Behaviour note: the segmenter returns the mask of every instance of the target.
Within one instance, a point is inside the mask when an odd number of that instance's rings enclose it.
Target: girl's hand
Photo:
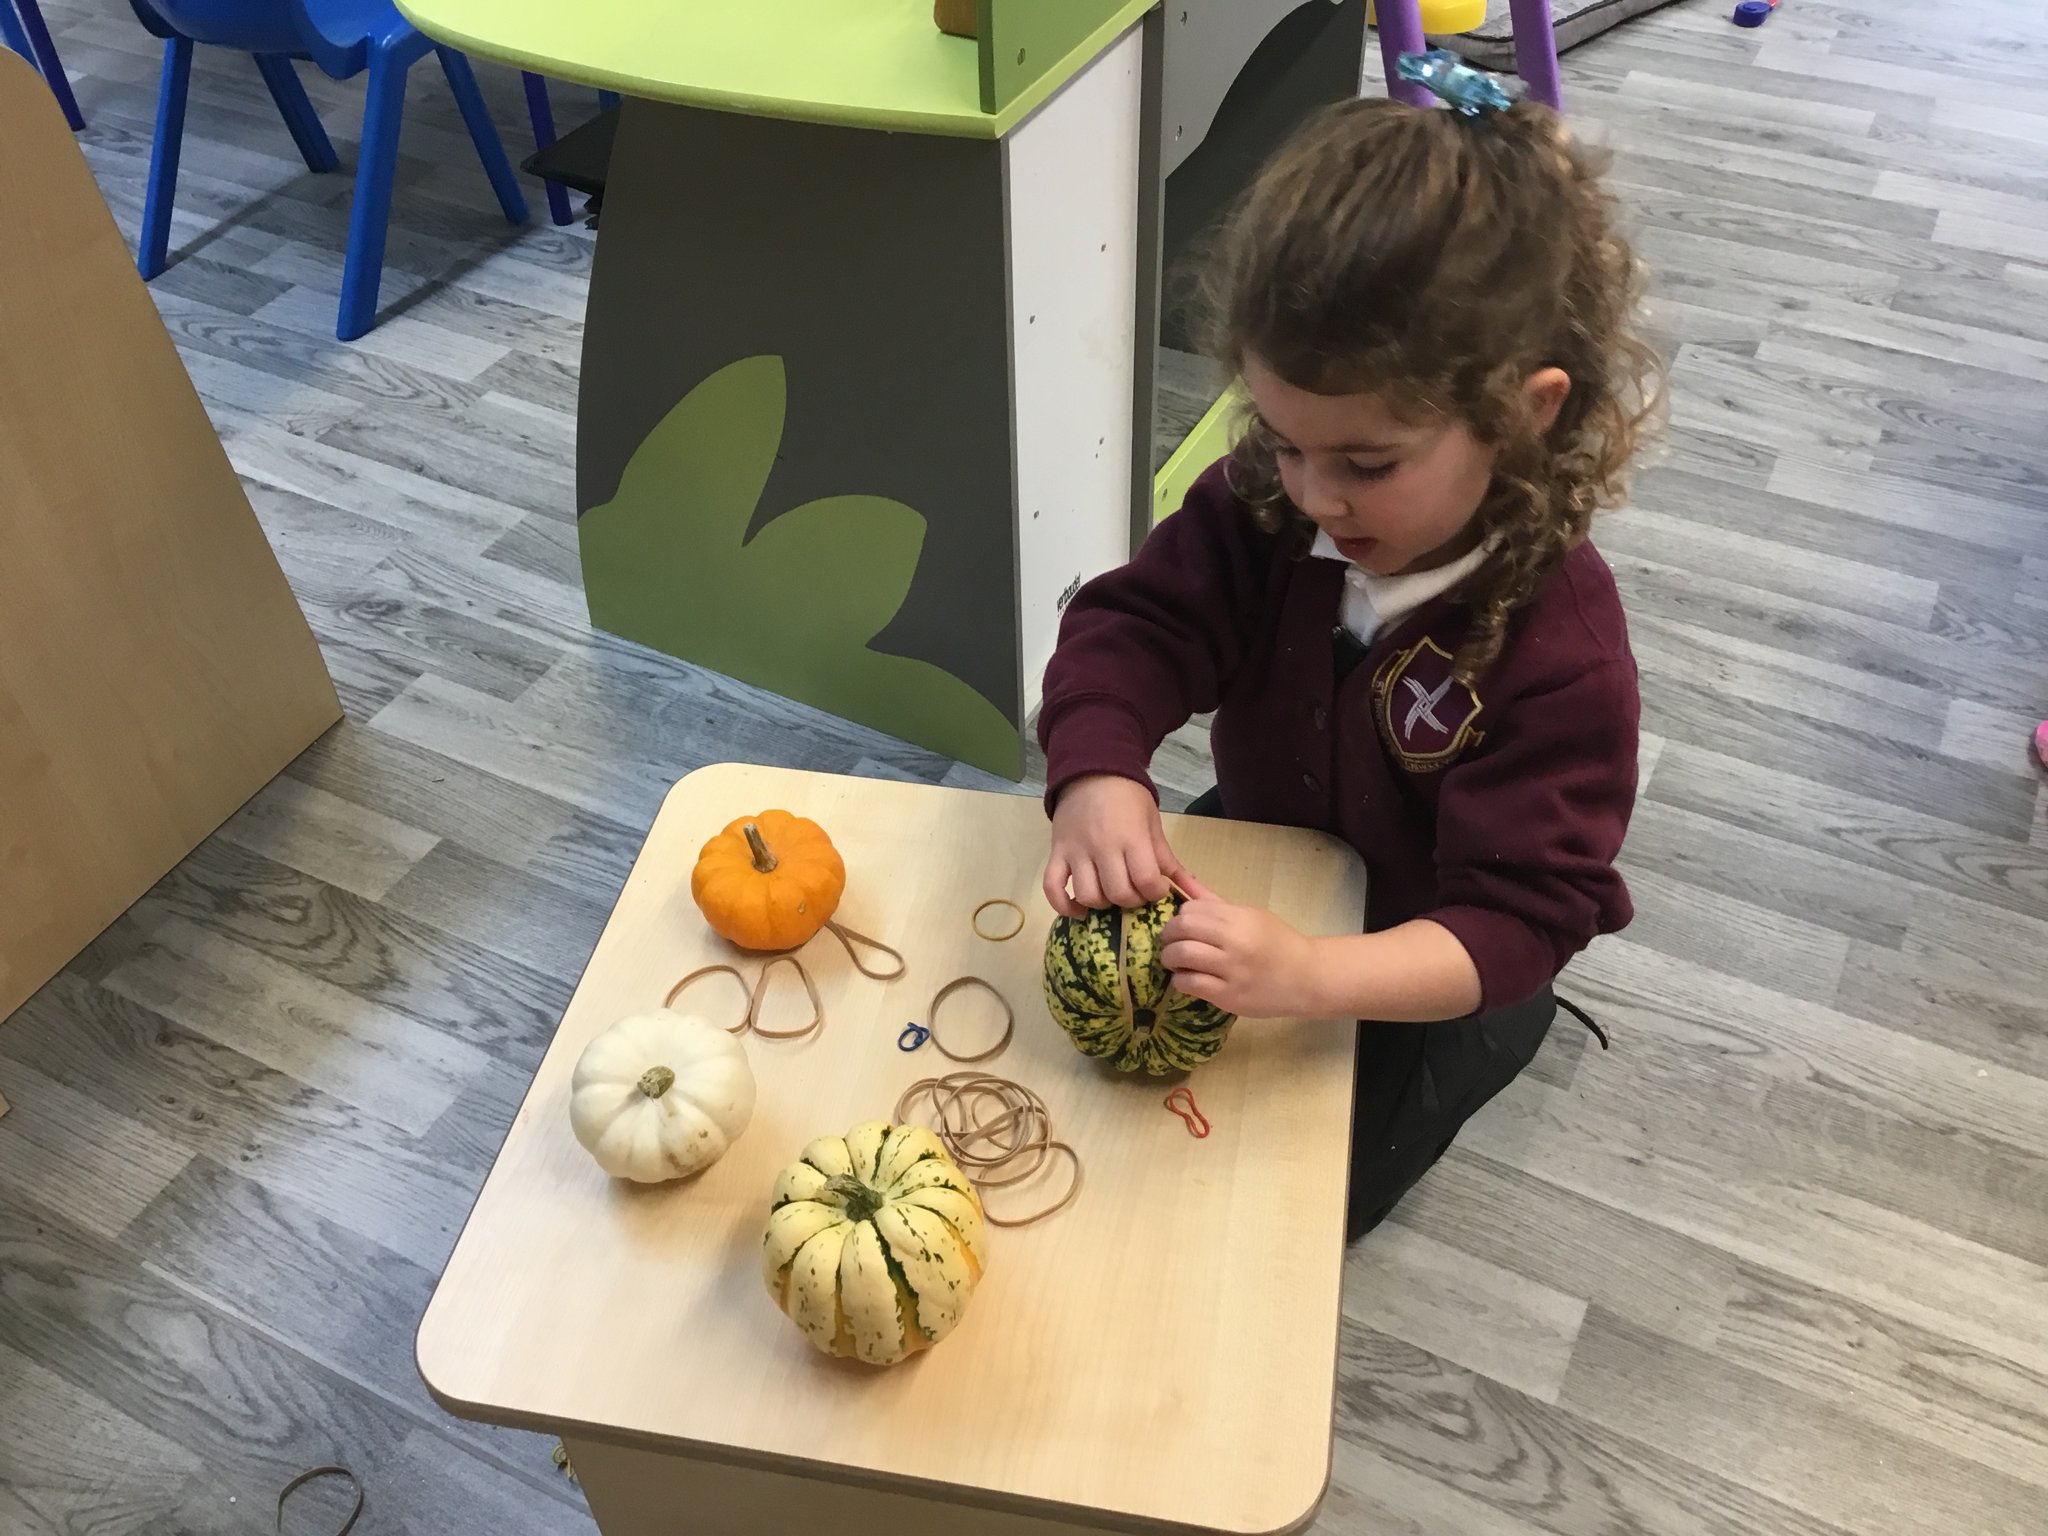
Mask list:
[[[1163,931],[1162,963],[1173,973],[1174,986],[1188,996],[1212,1003],[1232,1013],[1254,1017],[1316,1017],[1322,1010],[1317,1001],[1324,989],[1317,943],[1266,910],[1226,902],[1186,875],[1177,878],[1192,898]]]
[[[1075,780],[1060,794],[1052,819],[1052,848],[1043,879],[1044,894],[1056,912],[1074,919],[1088,911],[1110,907],[1134,908],[1165,897],[1176,879],[1185,885],[1189,877],[1167,843],[1157,804],[1144,785],[1116,775],[1090,775]]]

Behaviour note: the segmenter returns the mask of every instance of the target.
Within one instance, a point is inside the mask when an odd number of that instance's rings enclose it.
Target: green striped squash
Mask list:
[[[1055,918],[1048,940],[1044,986],[1050,1012],[1083,1053],[1109,1061],[1124,1072],[1142,1069],[1156,1075],[1193,1070],[1219,1051],[1236,1016],[1178,992],[1159,958],[1161,932],[1178,908],[1171,897],[1134,911],[1097,910],[1080,919]],[[1124,984],[1128,981],[1130,1009],[1125,1008]]]

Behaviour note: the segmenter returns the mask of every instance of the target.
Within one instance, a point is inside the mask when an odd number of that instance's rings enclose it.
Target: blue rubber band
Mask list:
[[[905,1025],[898,1038],[897,1046],[900,1051],[909,1052],[915,1051],[924,1045],[930,1037],[930,1030],[925,1026],[913,1022]]]

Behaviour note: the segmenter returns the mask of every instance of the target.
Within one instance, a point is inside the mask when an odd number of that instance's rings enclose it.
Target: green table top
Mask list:
[[[440,0],[399,0],[400,8],[425,34],[465,51],[550,76],[642,97],[755,115],[965,137],[1001,137],[1150,6],[1153,0],[1132,0],[1030,89],[993,114],[982,111],[977,44],[938,32],[927,0]]]

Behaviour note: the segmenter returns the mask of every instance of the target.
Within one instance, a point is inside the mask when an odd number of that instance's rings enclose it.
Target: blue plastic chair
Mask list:
[[[336,335],[353,341],[375,324],[405,85],[410,66],[430,51],[436,53],[507,221],[525,223],[528,208],[464,55],[430,41],[402,17],[390,0],[129,0],[142,24],[166,43],[152,160],[137,264],[147,280],[165,269],[193,43],[219,45],[251,54],[309,170],[332,171],[339,161],[295,72],[292,60],[305,57],[335,80],[347,79],[367,70],[369,78]]]
[[[84,119],[36,0],[0,0],[0,40],[36,67],[56,98],[70,127],[75,131],[84,129]]]

